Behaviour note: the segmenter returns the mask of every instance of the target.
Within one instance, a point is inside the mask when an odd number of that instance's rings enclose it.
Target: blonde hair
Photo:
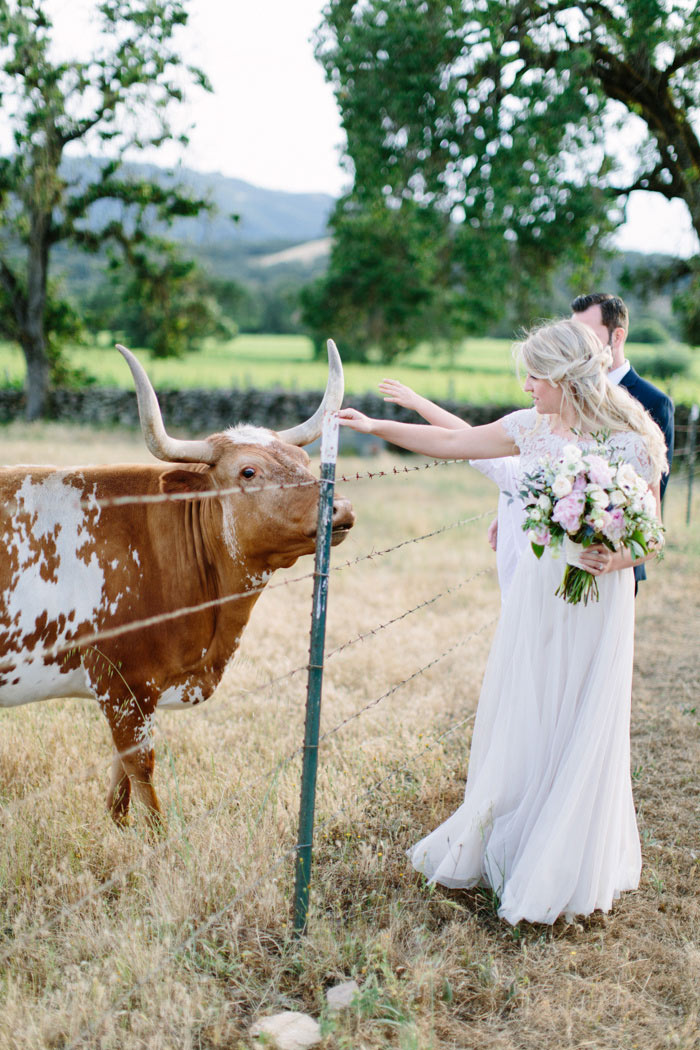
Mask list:
[[[523,340],[515,345],[514,354],[534,378],[545,379],[562,390],[562,408],[567,406],[573,409],[576,429],[590,433],[632,431],[643,437],[650,458],[656,481],[668,468],[665,440],[660,429],[639,402],[622,387],[609,384],[607,374],[612,362],[611,348],[602,344],[590,327],[575,319],[543,323],[529,332]]]

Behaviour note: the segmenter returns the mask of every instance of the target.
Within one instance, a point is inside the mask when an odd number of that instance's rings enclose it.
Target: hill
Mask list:
[[[325,233],[327,221],[335,200],[330,195],[318,193],[293,193],[260,188],[242,180],[215,173],[204,173],[183,167],[167,169],[151,164],[124,163],[122,170],[124,177],[146,178],[165,186],[177,184],[214,204],[213,212],[195,218],[177,220],[171,228],[174,239],[195,246],[230,244],[242,245],[261,244],[273,245],[298,243],[322,237]],[[99,163],[95,158],[68,158],[61,169],[67,181],[80,185],[95,179]],[[97,228],[118,214],[119,206],[109,201],[99,201],[92,207],[90,224]]]
[[[166,234],[182,245],[186,254],[194,257],[216,278],[247,280],[259,257],[272,257],[265,265],[274,267],[273,255],[295,246],[324,239],[327,232],[327,221],[335,201],[330,195],[317,193],[292,193],[261,188],[242,180],[215,173],[201,173],[185,167],[169,170],[146,164],[124,164],[124,176],[145,177],[164,185],[176,184],[213,203],[212,211],[193,218],[176,220]],[[69,296],[79,300],[91,292],[103,277],[106,258],[102,255],[91,257],[70,246],[60,244],[55,247],[53,275],[59,278]],[[69,158],[61,171],[68,181],[81,185],[94,179],[99,162],[92,158]],[[89,225],[97,229],[121,214],[119,204],[109,201],[101,201],[92,206]],[[314,268],[319,256],[302,252],[298,259],[280,259],[284,262],[301,263],[302,269]]]

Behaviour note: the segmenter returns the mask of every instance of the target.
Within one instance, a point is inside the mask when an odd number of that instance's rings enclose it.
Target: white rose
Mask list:
[[[656,516],[656,500],[652,492],[648,490],[645,494],[642,501],[644,509],[650,516]]]
[[[615,489],[610,496],[610,501],[613,506],[621,506],[627,502],[627,498],[626,494],[619,489]]]
[[[634,490],[636,486],[637,477],[636,473],[631,465],[627,463],[623,463],[617,468],[616,479],[617,483],[623,491],[629,492]]]
[[[600,486],[592,485],[593,484],[587,486],[587,493],[592,503],[599,507],[606,507],[608,503],[608,495]]]
[[[538,497],[537,504],[543,511],[547,512],[552,508],[552,503],[548,496],[543,494]]]
[[[574,446],[567,447],[572,450],[571,453],[562,457],[567,472],[575,475],[581,472],[585,467],[585,461],[579,449]]]
[[[572,444],[567,444],[562,451],[562,459],[568,463],[573,462],[579,465],[582,461],[582,453],[580,448],[576,445]]]
[[[552,490],[555,496],[559,499],[570,494],[572,490],[572,482],[566,475],[560,474],[554,479],[552,486]]]

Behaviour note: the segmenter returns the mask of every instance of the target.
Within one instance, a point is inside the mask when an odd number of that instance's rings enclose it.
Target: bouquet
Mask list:
[[[555,593],[571,604],[600,599],[596,577],[575,562],[582,548],[601,543],[614,552],[625,546],[635,559],[663,546],[663,527],[656,517],[656,501],[648,485],[627,462],[610,454],[604,438],[598,437],[592,451],[584,451],[574,444],[565,446],[560,456],[544,456],[535,470],[522,478],[518,495],[526,507],[523,529],[527,531],[535,555],[540,559],[546,546],[554,550],[564,547],[567,563],[561,584]]]

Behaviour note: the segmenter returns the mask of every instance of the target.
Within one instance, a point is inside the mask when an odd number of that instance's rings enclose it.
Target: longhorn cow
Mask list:
[[[343,395],[342,365],[334,344],[329,341],[329,380],[321,406],[307,422],[281,432],[243,424],[201,440],[177,440],[166,434],[156,396],[144,369],[126,347],[118,347],[130,367],[135,383],[142,429],[148,449],[161,461],[182,466],[144,465],[95,466],[80,468],[0,467],[0,706],[15,706],[55,697],[95,697],[106,717],[115,744],[108,807],[116,823],[126,823],[132,789],[154,827],[161,821],[160,806],[153,784],[154,756],[151,732],[157,707],[192,707],[211,696],[236,648],[259,594],[275,568],[287,567],[315,549],[319,483],[308,469],[309,457],[302,447],[320,435],[324,413],[339,409]],[[332,543],[340,543],[355,520],[349,501],[334,498]],[[119,497],[152,497],[161,494],[181,494],[174,500],[114,504]],[[108,633],[131,622],[157,620],[125,633]],[[204,497],[199,494],[240,486],[241,492]],[[167,615],[197,605],[202,609],[172,618]]]

